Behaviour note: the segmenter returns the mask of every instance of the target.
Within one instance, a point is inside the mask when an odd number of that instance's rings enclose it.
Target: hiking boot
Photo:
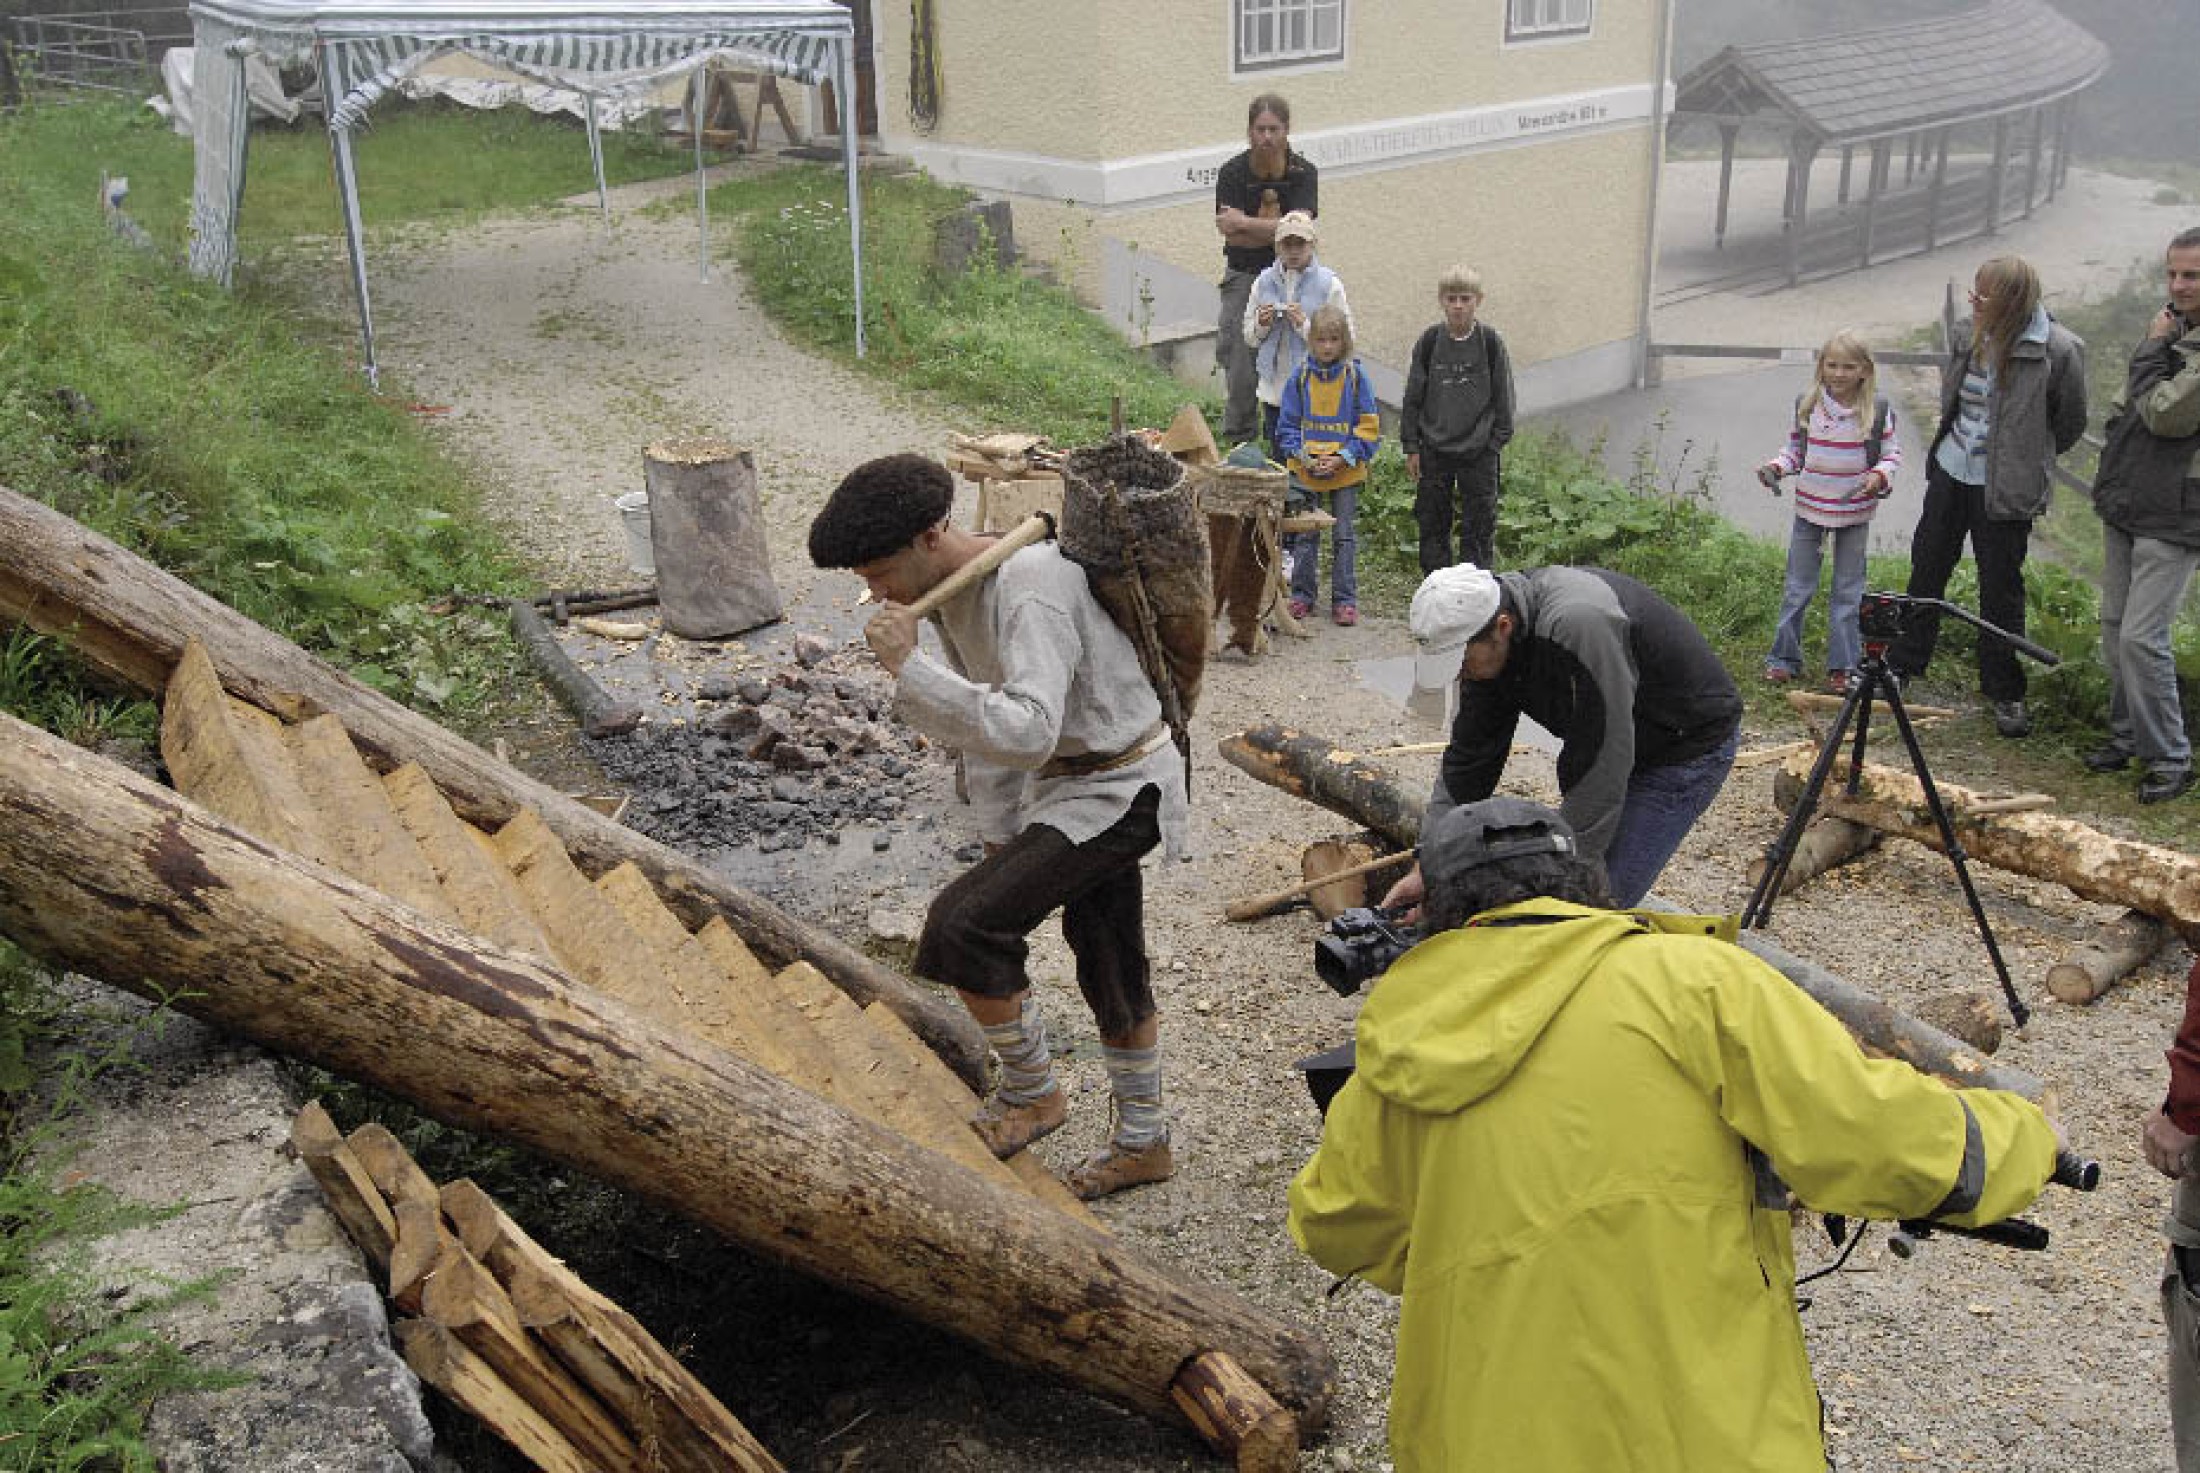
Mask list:
[[[2155,804],[2171,800],[2191,789],[2195,781],[2195,772],[2190,766],[2151,772],[2142,780],[2137,791],[2137,799],[2142,804]]]
[[[1762,677],[1766,682],[1777,685],[1787,684],[1795,678],[1795,672],[1782,665],[1769,663],[1763,668]]]
[[[1131,1147],[1112,1141],[1071,1170],[1063,1180],[1081,1200],[1091,1201],[1134,1186],[1167,1180],[1175,1174],[1169,1138],[1164,1136],[1145,1146]]]
[[[969,1123],[995,1157],[1005,1159],[1060,1128],[1067,1117],[1067,1094],[1058,1086],[1036,1100],[1019,1104],[1004,1101],[997,1095],[987,1101]]]
[[[2014,739],[2028,736],[2030,729],[2028,711],[2024,699],[1991,702],[1991,707],[1994,724],[1999,735],[2005,738]]]
[[[1343,627],[1355,627],[1359,618],[1356,605],[1349,603],[1339,603],[1333,606],[1332,617],[1334,623]]]
[[[2134,752],[2111,740],[2096,747],[2082,758],[2083,765],[2090,772],[2107,774],[2123,771],[2130,766],[2134,757]]]

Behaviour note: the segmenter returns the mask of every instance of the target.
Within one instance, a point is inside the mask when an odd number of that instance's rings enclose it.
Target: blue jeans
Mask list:
[[[2104,524],[2104,559],[2100,613],[2103,658],[2111,679],[2110,736],[2113,744],[2134,754],[2150,773],[2172,773],[2191,766],[2192,748],[2183,724],[2171,638],[2172,627],[2196,568],[2200,568],[2200,549],[2138,536]]]
[[[1736,757],[1739,735],[1737,730],[1710,754],[1664,766],[1637,768],[1631,775],[1618,826],[1604,856],[1610,890],[1617,905],[1623,909],[1641,902],[1696,821],[1717,797]]]
[[[1327,501],[1326,509],[1337,519],[1330,531],[1332,547],[1331,586],[1333,604],[1357,604],[1355,515],[1359,486],[1355,485],[1311,497],[1316,507]],[[1316,601],[1319,584],[1317,562],[1321,539],[1320,532],[1291,533],[1285,542],[1292,558],[1291,597],[1312,604]]]
[[[1802,632],[1807,610],[1817,591],[1825,539],[1830,536],[1834,545],[1832,584],[1829,598],[1827,667],[1829,671],[1853,671],[1862,659],[1858,612],[1866,581],[1866,557],[1869,523],[1863,522],[1835,529],[1823,527],[1798,516],[1793,522],[1787,560],[1783,601],[1768,664],[1799,674],[1803,664]]]

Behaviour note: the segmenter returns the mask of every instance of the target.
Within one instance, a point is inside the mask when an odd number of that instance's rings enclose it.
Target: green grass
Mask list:
[[[934,225],[961,205],[967,196],[916,176],[863,175],[867,371],[907,388],[932,394],[966,415],[971,430],[1018,429],[1045,435],[1062,446],[1088,443],[1107,433],[1112,399],[1120,395],[1126,424],[1164,426],[1182,403],[1195,402],[1218,424],[1220,401],[1173,378],[1056,285],[988,267],[946,278],[932,268]],[[837,170],[808,167],[720,185],[712,191],[712,208],[738,217],[734,250],[760,300],[800,341],[853,360],[853,300],[843,178]]]

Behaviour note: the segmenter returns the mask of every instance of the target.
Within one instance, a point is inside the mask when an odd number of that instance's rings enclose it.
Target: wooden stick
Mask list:
[[[1354,755],[1365,758],[1405,755],[1424,755],[1444,752],[1449,744],[1444,741],[1413,743],[1357,751]]]
[[[1770,747],[1755,749],[1738,754],[1733,765],[1736,770],[1745,770],[1771,762],[1782,760],[1798,752],[1812,749],[1814,745],[1802,739]]]
[[[2028,793],[1995,798],[1984,798],[1965,804],[1957,818],[1997,814],[2037,811],[2053,808],[2057,801],[2053,796],[2042,793]]]
[[[914,616],[920,618],[930,614],[947,601],[990,574],[1016,552],[1051,534],[1053,524],[1046,516],[1036,513],[995,540],[991,545],[907,607]]]
[[[1799,711],[1837,711],[1845,704],[1847,697],[1829,693],[1805,691],[1789,691],[1786,696],[1787,703]],[[1913,721],[1953,717],[1956,713],[1950,708],[1906,704],[1905,709]],[[1882,698],[1875,698],[1872,705],[1884,708],[1886,703]]]
[[[1231,921],[1242,922],[1260,918],[1314,889],[1335,881],[1369,874],[1381,869],[1415,862],[1415,853],[1409,850],[1390,854],[1322,876],[1303,880],[1285,889],[1263,896],[1237,900],[1226,907],[1225,918]]]

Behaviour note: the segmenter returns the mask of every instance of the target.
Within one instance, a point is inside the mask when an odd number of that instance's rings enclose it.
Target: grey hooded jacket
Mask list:
[[[2088,421],[2083,342],[2076,335],[2050,319],[2046,342],[2020,338],[1996,379],[1990,404],[1985,511],[1991,521],[2031,521],[2045,512],[2051,497],[2055,459],[2079,441]],[[1941,424],[1927,461],[1956,420],[1961,386],[1970,364],[1974,326],[1967,317],[1956,325],[1949,361],[1943,371]]]

